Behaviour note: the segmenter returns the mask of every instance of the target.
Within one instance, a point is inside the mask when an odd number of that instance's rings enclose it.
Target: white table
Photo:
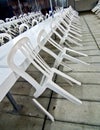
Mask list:
[[[55,18],[49,17],[49,18],[42,22],[37,25],[34,26],[34,27],[23,33],[18,36],[5,44],[4,45],[0,47],[0,103],[7,94],[12,87],[19,77],[19,76],[10,69],[7,64],[7,56],[12,47],[18,40],[24,36],[25,38],[25,36],[29,38],[35,49],[37,45],[37,37],[41,29],[44,29],[48,32],[46,33],[50,33],[51,29],[50,25],[51,23]],[[18,56],[15,58],[17,58],[16,61],[19,62],[20,65],[26,70],[30,63],[27,61],[28,60],[24,58],[24,59]],[[57,17],[57,16],[58,15],[54,16]]]

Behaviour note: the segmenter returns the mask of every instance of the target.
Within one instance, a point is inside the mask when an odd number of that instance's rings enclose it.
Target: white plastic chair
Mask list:
[[[60,21],[55,20],[57,21],[53,21],[51,24],[51,28],[53,33],[54,33],[58,36],[59,36],[61,40],[60,43],[61,44],[65,42],[66,45],[70,47],[71,47],[70,43],[73,44],[80,46],[82,46],[82,44],[78,42],[79,39],[72,34],[71,31],[70,27],[69,25],[68,29],[66,29],[58,22]],[[64,35],[62,36],[60,36],[60,33],[58,33],[57,28],[59,31],[60,32]],[[68,45],[68,43],[69,43],[69,44]]]
[[[8,22],[10,21],[10,18],[6,18],[5,21]]]
[[[0,24],[4,24],[5,23],[3,19],[2,21],[0,18]]]
[[[1,30],[6,33],[10,35],[11,35],[11,36],[13,39],[16,35],[16,30],[15,30],[11,28],[11,24],[7,25],[9,26],[4,26]]]
[[[73,52],[71,53],[77,54],[83,56],[89,56],[87,55],[82,53],[71,49],[69,48],[63,47],[57,43],[53,38],[52,40],[51,34],[47,34],[45,30],[43,29],[42,29],[39,34],[37,40],[39,50],[42,50],[54,58],[55,60],[53,64],[53,67],[58,68],[60,65],[68,69],[68,71],[72,71],[72,68],[68,66],[67,61],[67,60],[77,63],[81,63],[86,65],[90,65],[89,64],[83,61],[73,57],[74,56],[69,55],[68,52]],[[48,43],[54,47],[56,51],[59,51],[59,53],[57,52],[56,54],[54,50],[53,52],[53,49],[48,48],[47,45]],[[72,86],[73,86],[72,82],[71,82],[68,80],[67,82]]]
[[[22,23],[19,27],[19,32],[20,34],[24,32],[25,28],[27,31],[29,28],[29,27],[26,23]]]
[[[8,64],[11,69],[20,76],[22,77],[32,85],[35,89],[34,97],[38,98],[44,91],[48,88],[59,94],[65,98],[73,102],[74,103],[78,104],[82,104],[82,102],[78,99],[63,89],[53,81],[53,78],[54,74],[60,75],[62,77],[66,79],[72,81],[70,82],[78,83],[76,84],[80,85],[82,84],[78,81],[65,74],[54,68],[50,68],[37,52],[34,50],[32,45],[27,37],[23,37],[25,38],[20,39],[12,48],[9,54],[8,53],[7,62]],[[20,65],[16,64],[16,59],[15,61],[16,53],[18,56],[18,52],[21,56],[22,54],[24,59],[25,59],[25,57],[30,61],[32,65],[36,67],[43,75],[43,79],[40,83],[26,72],[23,69]],[[33,99],[35,103],[52,121],[54,121],[54,118],[34,99]]]
[[[67,9],[66,11],[65,9],[67,16],[68,14],[70,19],[74,19],[76,23],[77,20],[78,22],[80,18],[78,12],[71,7],[73,6],[69,6]]]
[[[45,15],[45,19],[49,18],[50,16],[47,12]]]
[[[53,40],[51,36],[50,35],[52,34],[47,34],[47,32],[43,29],[42,29],[39,34],[37,39],[38,45],[40,49],[45,51],[47,53],[51,55],[56,61],[54,66],[58,67],[59,65],[63,65],[64,67],[68,67],[68,65],[62,60],[65,59],[65,62],[67,60],[78,63],[82,63],[86,65],[90,65],[89,64],[85,62],[74,57],[73,57],[66,52],[69,52],[67,51],[72,52],[79,55],[84,56],[89,56],[85,54],[74,50],[70,49],[66,47],[63,47],[57,43],[57,42]],[[54,52],[52,51],[54,50],[49,49],[46,45],[47,42],[48,44],[48,42],[53,46],[60,52],[57,54]]]
[[[78,23],[78,22],[73,21],[73,19],[70,19],[70,18],[66,16],[65,12],[63,12],[61,16],[61,17],[71,28],[72,29],[79,34],[81,34],[81,27]]]
[[[69,21],[71,24],[71,26],[73,26],[80,30],[81,29],[80,16],[79,18],[78,14],[74,13],[77,11],[72,11],[71,5],[69,8],[68,8],[64,11],[63,11],[61,16],[65,16],[63,17],[67,20],[65,21]]]
[[[38,25],[38,21],[35,19],[33,19],[32,22],[32,26],[36,25],[37,23]]]
[[[100,9],[100,0],[99,0],[97,4],[91,11],[95,13],[97,11]]]
[[[43,17],[44,16],[40,16],[38,19],[39,22],[42,22],[44,20]]]
[[[9,42],[12,38],[11,35],[10,35],[6,33],[0,33],[0,41],[1,45],[5,44],[4,38],[5,40],[6,38]]]
[[[59,23],[61,25],[63,26],[61,26],[65,33],[68,32],[69,30],[69,32],[73,37],[75,34],[75,39],[79,40],[77,41],[83,41],[77,37],[79,37],[83,36],[79,34],[82,32],[79,32],[78,27],[72,26],[70,25],[73,23],[70,22],[68,23],[65,21],[64,20],[61,16],[61,20],[60,18]],[[67,34],[65,34],[65,35],[66,35]]]
[[[7,59],[8,64],[11,68],[14,71],[28,81],[36,90],[34,94],[35,97],[39,97],[45,90],[47,88],[48,88],[68,99],[73,102],[76,103],[80,104],[82,102],[76,98],[61,88],[55,83],[54,83],[52,79],[54,75],[54,73],[60,76],[61,76],[66,79],[71,81],[71,82],[75,83],[79,85],[80,85],[82,84],[78,81],[67,75],[60,71],[55,68],[50,68],[42,58],[37,52],[38,51],[33,50],[33,48],[32,44],[31,44],[29,39],[26,37],[23,38],[16,43],[10,52]],[[31,63],[42,73],[45,78],[40,85],[39,83],[35,81],[35,79],[30,76],[28,75],[30,74],[28,74],[15,64],[14,59],[14,57],[16,53],[19,49],[27,59],[28,58]]]
[[[82,44],[78,43],[82,41],[80,38],[82,36],[81,34],[81,30],[80,26],[78,22],[80,20],[77,20],[78,15],[74,15],[75,13],[74,14],[72,13],[76,11],[73,11],[71,7],[70,6],[67,10],[63,11],[61,16],[51,23],[51,27],[52,29],[55,28],[55,30],[53,30],[58,36],[58,32],[56,32],[56,28],[57,29],[63,34],[63,37],[61,36],[62,37],[61,44],[64,40],[65,42],[65,43],[71,47],[68,43],[69,42],[73,43],[77,45],[82,46]],[[65,41],[67,40],[68,42]]]
[[[17,16],[14,16],[10,18],[10,21],[13,21],[14,19],[14,22],[17,18]]]
[[[62,33],[62,30],[59,28],[59,25],[58,28],[57,27],[56,23],[55,25],[52,24],[53,26],[51,26],[51,29],[53,34],[54,33],[55,36],[59,38],[60,41],[59,41],[59,43],[61,46],[67,46],[67,47],[72,48],[72,45],[71,44],[78,45],[78,46],[83,46],[77,42],[75,43],[75,41],[73,39],[66,37],[64,35],[63,36],[61,34]],[[57,29],[59,29],[57,30]],[[59,30],[59,32],[58,31]],[[59,32],[61,32],[59,33]],[[70,44],[70,43],[72,43]]]

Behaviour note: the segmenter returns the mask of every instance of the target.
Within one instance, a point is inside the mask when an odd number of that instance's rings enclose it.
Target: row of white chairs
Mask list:
[[[100,19],[100,0],[99,0],[95,7],[91,10],[94,14],[95,13]]]
[[[0,21],[0,46],[4,44],[10,40],[14,38],[27,30],[31,28],[37,24],[41,22],[51,16],[51,11],[48,15],[48,13],[45,14],[45,16],[40,12],[33,12],[26,14],[21,14],[19,17],[15,16],[11,17],[13,18],[6,18],[5,21],[1,20]],[[56,10],[53,12],[56,13],[60,11],[60,8]]]
[[[62,15],[56,19],[56,20],[51,23],[51,27],[53,32],[56,36],[60,38],[60,44],[65,44],[69,47],[71,47],[71,43],[77,45],[82,46],[81,41],[82,41],[81,37],[82,37],[81,33],[81,29],[80,20],[79,16],[77,14],[77,17],[73,15],[70,13],[72,10],[71,6],[67,9],[69,10],[65,10],[69,13],[63,12],[62,11]]]
[[[70,52],[83,56],[87,56],[87,55],[80,52],[78,52],[70,48],[68,48],[64,43],[62,47],[62,43],[58,44],[57,39],[55,39],[51,36],[56,34],[54,33],[56,32],[58,36],[57,29],[58,28],[60,28],[61,31],[62,27],[64,28],[64,35],[65,35],[71,31],[66,29],[63,27],[67,27],[67,21],[65,25],[65,20],[64,22],[64,26],[62,26],[63,21],[62,23],[61,17],[58,21],[56,20],[55,19],[55,23],[57,23],[57,27],[55,24],[55,27],[51,28],[51,30],[50,34],[47,34],[45,30],[41,30],[38,36],[37,41],[38,44],[35,50],[33,46],[33,45],[29,39],[28,37],[24,37],[19,40],[12,48],[8,56],[7,61],[9,66],[12,70],[31,84],[33,88],[35,88],[34,98],[32,99],[37,106],[52,120],[50,121],[54,121],[54,117],[35,99],[42,95],[43,92],[48,88],[65,98],[76,104],[82,104],[82,102],[77,98],[62,88],[55,82],[54,82],[53,78],[55,74],[62,77],[63,78],[70,84],[73,85],[73,83],[79,85],[80,87],[81,83],[81,82],[73,78],[67,74],[59,70],[58,71],[58,66],[61,65],[64,67],[68,67],[66,68],[73,70],[67,65],[67,61],[68,61],[85,64],[86,65],[88,65],[89,64],[85,62],[76,58],[71,55],[68,54],[68,52]],[[30,75],[29,75],[27,71],[24,71],[21,67],[16,64],[14,58],[15,60],[16,52],[18,55],[19,49],[21,53],[20,54],[27,58],[34,67],[40,72],[41,72],[42,77],[40,82],[38,81]],[[67,18],[71,29],[75,27],[77,29],[72,31],[73,32],[72,36],[76,36],[76,38],[78,33],[80,36],[80,30],[79,17],[77,12],[70,7],[64,13],[64,14],[62,18],[63,20],[65,16]],[[42,57],[41,53],[39,52],[44,51],[55,59],[52,67],[45,61],[44,57]],[[53,46],[58,53],[56,54],[54,50],[48,48],[48,43]],[[69,14],[69,18],[67,17],[67,13]],[[59,39],[61,40],[62,38],[60,35]],[[69,37],[66,37],[66,41],[67,39]],[[65,61],[62,60],[65,59]]]
[[[50,16],[48,15],[50,14],[46,14],[46,16],[44,16],[40,13],[30,13],[27,15],[28,14],[21,15],[17,18],[18,17],[14,16],[11,18],[6,18],[6,20],[7,22],[2,21],[4,20],[0,20],[0,35],[1,33],[0,38],[0,44],[4,44],[11,39],[9,37],[13,38],[12,39],[19,35],[27,30],[31,28],[40,22],[41,22]]]
[[[72,47],[67,43],[70,42],[77,45],[82,46],[82,44],[78,42],[81,42],[82,41],[81,36],[82,36],[81,33],[81,27],[79,17],[73,18],[75,17],[71,16],[71,12],[72,10],[71,6],[67,9],[66,10],[66,11],[63,11],[61,16],[59,18],[59,16],[54,20],[53,21],[51,24],[51,26],[53,33],[59,37],[60,37],[61,40],[60,43],[64,43],[70,47]],[[19,28],[19,32],[22,33],[24,29],[25,27],[27,31],[29,28],[30,27],[26,24],[24,23],[22,24],[21,24]],[[38,22],[35,18],[33,21],[33,24],[38,24]],[[63,34],[63,36],[58,33],[58,31],[56,31],[58,28],[59,32]],[[65,16],[66,13],[66,18]],[[65,12],[67,11],[67,13]],[[67,41],[69,42],[66,42]]]

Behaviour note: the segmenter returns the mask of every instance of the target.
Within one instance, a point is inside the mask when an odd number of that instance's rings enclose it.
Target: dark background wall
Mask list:
[[[6,20],[4,19],[8,17],[9,18],[15,15],[18,16],[22,13],[20,10],[18,2],[18,0],[4,0],[0,0],[0,19]],[[98,0],[63,0],[64,2],[64,7],[68,7],[70,4],[75,10],[80,11],[86,11],[90,10],[97,4]],[[37,11],[35,0],[19,0],[20,1],[23,13],[25,13],[33,11]],[[46,11],[50,10],[50,4],[49,0],[36,0],[37,1],[38,9],[39,10],[43,10],[41,11],[45,14]],[[52,0],[53,7],[54,9],[56,5],[57,6],[61,7],[62,5],[62,0]]]
[[[75,7],[76,10],[81,11],[91,10],[97,3],[98,0],[76,0]]]
[[[12,8],[13,7],[9,5],[7,0],[0,0],[0,19],[6,20],[4,19],[7,18],[8,18],[13,16],[14,14]]]
[[[72,7],[78,11],[86,11],[90,10],[97,4],[98,0],[68,0],[68,4],[71,5],[72,5]]]

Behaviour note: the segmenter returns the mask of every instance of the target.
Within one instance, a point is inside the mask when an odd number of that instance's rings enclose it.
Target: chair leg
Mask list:
[[[88,55],[74,50],[69,48],[65,48],[67,47],[63,48],[65,49],[65,53],[67,51],[75,53],[82,56],[88,56]]]
[[[47,115],[52,122],[54,122],[54,117],[41,105],[36,99],[32,99],[32,100],[39,109],[41,109],[41,111]]]
[[[78,81],[64,73],[60,71],[55,68],[50,68],[53,70],[51,71],[57,74],[70,81],[74,83],[75,83],[80,86],[81,84],[82,83]]]
[[[59,94],[63,97],[67,99],[76,104],[82,104],[82,102],[78,99],[66,91],[56,84],[54,82],[50,81],[48,85],[47,83],[48,87],[49,88],[58,94]]]
[[[73,57],[67,54],[63,54],[63,58],[65,58],[70,61],[78,63],[82,63],[86,65],[90,65],[89,64],[83,61]]]
[[[78,31],[72,28],[70,30],[71,34],[72,33],[79,37],[82,37],[82,35],[77,32]]]
[[[79,28],[74,26],[75,25],[70,25],[72,29],[76,31],[77,33],[81,34],[81,28],[80,30]],[[83,35],[79,35],[81,36]]]
[[[70,44],[66,41],[65,42],[66,38],[62,37],[62,40],[61,38],[59,43],[62,47],[63,44],[64,47],[64,43],[67,47],[72,48]]]
[[[76,37],[75,35],[74,37],[74,32],[72,35],[72,32],[69,32],[68,36],[80,42],[83,41],[81,39]]]
[[[59,62],[59,60],[55,60],[53,67],[58,68],[59,64],[60,65],[67,68],[69,73],[71,70],[72,72],[72,68],[70,67],[64,62],[63,61]]]
[[[68,36],[69,37],[65,37],[65,40],[67,40],[73,44],[75,44],[79,46],[83,46],[83,45],[77,42]]]

